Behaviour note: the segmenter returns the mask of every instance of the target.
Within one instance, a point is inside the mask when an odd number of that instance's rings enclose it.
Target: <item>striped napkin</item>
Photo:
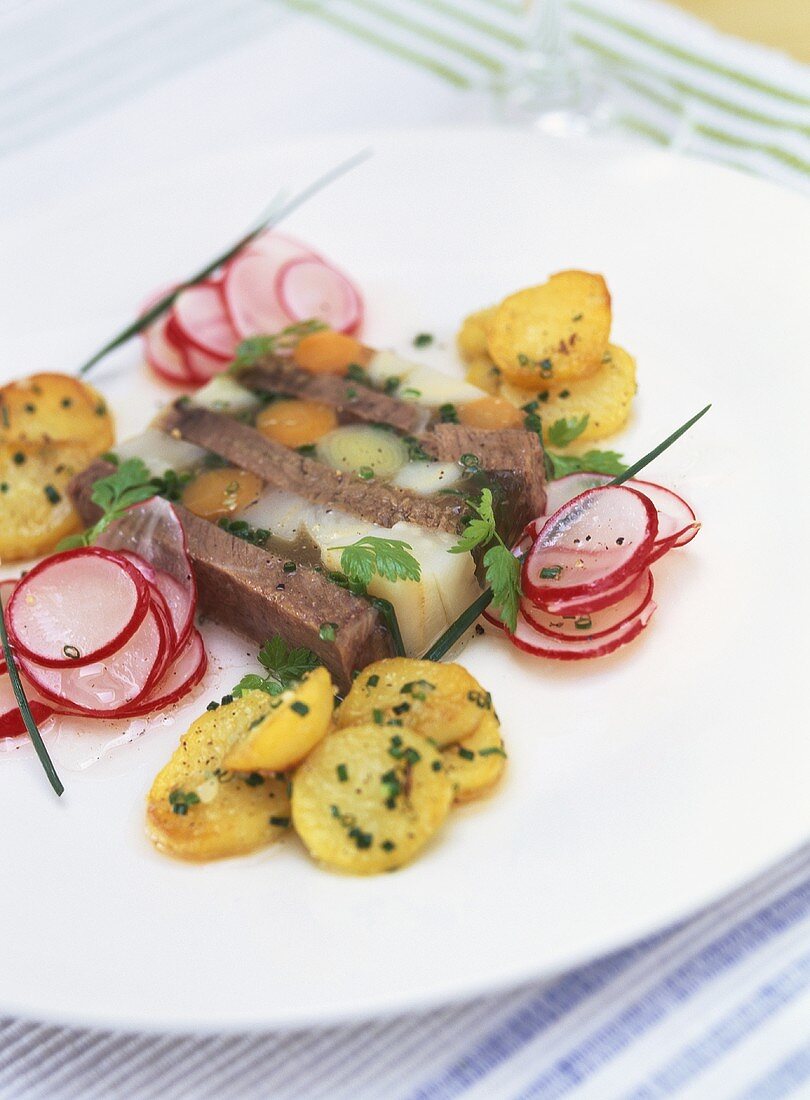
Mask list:
[[[456,1097],[604,1100],[646,1100],[673,1095],[701,1100],[765,1100],[810,1095],[810,846],[698,916],[553,981],[426,1013],[303,1032],[209,1037],[119,1034],[0,1019],[0,1098],[204,1097],[361,1100],[445,1100]],[[195,154],[320,130],[482,121],[494,87],[518,62],[525,29],[517,0],[194,0],[0,0],[0,187],[4,215],[11,217],[89,180]],[[777,53],[721,36],[688,16],[652,0],[569,0],[571,46],[581,63],[604,71],[621,92],[622,125],[640,139],[688,151],[810,191],[810,71]]]
[[[796,187],[810,189],[810,71],[778,53],[723,38],[697,20],[651,0],[568,0],[566,19],[574,62],[581,67],[601,68],[621,91],[620,125],[648,140],[721,161]],[[526,37],[525,5],[516,0],[278,0],[290,8],[325,22],[461,89],[496,83],[516,65]]]

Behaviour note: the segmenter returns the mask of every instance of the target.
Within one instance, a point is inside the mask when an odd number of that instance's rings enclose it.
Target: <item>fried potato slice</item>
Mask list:
[[[467,382],[478,387],[488,393],[497,396],[500,386],[501,372],[489,356],[485,354],[468,361],[465,377]]]
[[[445,821],[453,799],[453,787],[444,770],[441,754],[425,738],[412,730],[368,724],[348,727],[329,734],[314,750],[294,774],[292,810],[293,825],[313,858],[334,869],[365,875],[393,870],[412,859]]]
[[[372,722],[382,725],[394,723],[417,731],[440,746],[463,740],[476,729],[487,706],[492,706],[489,695],[466,669],[456,663],[442,663],[397,657],[384,659],[368,665],[357,678],[336,715],[337,726],[341,728]]]
[[[476,311],[465,318],[457,335],[457,345],[459,353],[464,361],[470,363],[488,356],[488,332],[498,310],[498,305]]]
[[[67,495],[67,486],[73,475],[88,467],[95,453],[82,444],[7,442],[0,445],[0,562],[22,560],[48,552],[64,537],[81,530],[82,524]]]
[[[545,433],[559,418],[578,419],[587,413],[588,423],[575,442],[575,450],[582,444],[601,440],[619,431],[626,424],[637,387],[635,359],[626,351],[617,345],[609,345],[599,370],[591,376],[563,385],[544,385],[532,394],[503,382],[500,395],[522,406],[533,400],[539,401],[538,412],[542,418]]]
[[[8,384],[0,388],[0,442],[37,442],[41,443],[65,441],[84,444],[94,457],[109,449],[115,440],[114,423],[104,398],[92,387],[74,377],[56,373],[40,373]]]
[[[247,735],[228,752],[224,760],[225,768],[245,771],[284,771],[299,763],[328,732],[332,719],[334,699],[334,688],[328,671],[322,666],[312,671],[299,686],[276,697],[266,695],[266,712],[251,721]]]
[[[539,383],[566,382],[585,377],[597,369],[606,350],[611,327],[611,305],[609,292],[602,276],[581,271],[564,271],[552,276],[547,283],[520,291],[506,298],[501,304],[492,320],[488,335],[488,351],[506,380],[525,389],[536,389]]]
[[[264,718],[270,698],[264,691],[248,691],[233,702],[202,714],[187,730],[170,760],[155,779],[147,799],[147,834],[161,851],[186,860],[206,860],[244,854],[271,844],[288,830],[290,816],[287,777],[228,771],[224,766],[225,758],[235,745],[247,735],[251,723]]]
[[[485,713],[477,729],[461,743],[448,746],[442,753],[446,772],[454,787],[454,799],[456,803],[471,801],[487,793],[499,780],[505,767],[506,757],[499,722],[494,712],[490,710]]]

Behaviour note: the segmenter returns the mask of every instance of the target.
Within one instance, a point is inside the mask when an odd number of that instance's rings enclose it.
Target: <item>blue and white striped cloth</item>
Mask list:
[[[444,1100],[455,1097],[603,1100],[646,1100],[673,1095],[710,1100],[772,1100],[810,1094],[810,847],[689,921],[552,981],[423,1014],[304,1032],[204,1037],[127,1035],[56,1027],[23,1020],[0,1020],[0,1098],[229,1097]],[[515,60],[523,34],[518,0],[139,0],[0,0],[0,194],[5,215],[15,216],[92,181],[139,170],[144,162],[168,165],[201,150],[216,151],[320,130],[482,122],[490,106],[488,89]],[[624,125],[639,136],[741,167],[799,189],[810,190],[810,70],[776,53],[722,37],[695,20],[652,0],[570,0],[570,26],[582,63],[607,65],[623,96]]]

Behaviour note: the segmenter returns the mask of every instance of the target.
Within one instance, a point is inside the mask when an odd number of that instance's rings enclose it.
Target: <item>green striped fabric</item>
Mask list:
[[[772,51],[721,35],[676,9],[652,0],[568,0],[564,20],[573,64],[600,73],[609,86],[617,123],[641,138],[711,158],[810,191],[810,69]],[[516,0],[272,0],[277,4],[321,21],[462,91],[487,89],[496,100],[520,69],[528,28],[524,4]]]

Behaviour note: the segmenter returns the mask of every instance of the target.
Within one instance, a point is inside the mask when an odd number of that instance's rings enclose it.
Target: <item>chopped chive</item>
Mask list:
[[[378,674],[373,674],[367,678],[366,686],[371,688],[376,687],[379,683],[380,678]]]
[[[564,566],[558,565],[553,566],[543,567],[540,572],[540,577],[543,579],[557,579],[561,574]]]
[[[337,777],[340,782],[348,782],[348,770],[346,764],[342,763],[336,766],[336,771]]]
[[[462,746],[458,746],[458,754],[461,758],[469,761],[474,759],[475,753],[467,749]]]
[[[307,704],[296,700],[291,705],[291,710],[301,716],[306,716],[309,712],[309,708]]]
[[[432,334],[422,332],[416,335],[413,340],[413,345],[418,348],[428,346],[433,343],[434,338]]]
[[[285,828],[289,826],[290,822],[290,818],[286,816],[271,816],[269,819],[269,824],[274,827]]]
[[[336,638],[337,628],[338,630],[337,624],[330,622],[321,623],[319,630],[319,636],[323,641],[334,642]]]
[[[260,773],[253,771],[245,779],[246,784],[251,787],[255,787],[264,784],[264,778]]]

